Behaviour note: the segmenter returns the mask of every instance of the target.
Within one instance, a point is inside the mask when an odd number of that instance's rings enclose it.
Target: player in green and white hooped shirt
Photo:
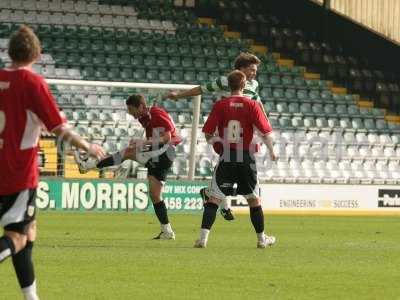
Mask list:
[[[255,80],[257,73],[258,67],[261,62],[259,58],[252,54],[241,52],[234,62],[234,68],[243,72],[246,76],[246,84],[243,93],[243,95],[248,97],[253,100],[258,101],[265,115],[266,114],[259,95],[258,93],[259,89],[259,83]],[[164,97],[176,100],[182,98],[191,97],[203,94],[204,93],[217,93],[223,96],[223,95],[230,96],[230,90],[228,84],[227,76],[221,76],[212,81],[200,86],[179,93],[175,92],[171,92]],[[234,217],[226,199],[221,202],[221,215],[227,220],[233,220]],[[204,200],[207,201],[208,197],[208,189],[204,188],[200,192]]]

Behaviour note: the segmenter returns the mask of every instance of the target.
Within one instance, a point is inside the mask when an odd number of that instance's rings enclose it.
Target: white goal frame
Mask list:
[[[198,86],[199,85],[171,84],[145,83],[114,82],[100,81],[70,80],[56,79],[46,79],[48,84],[66,85],[85,86],[92,86],[115,87],[140,88],[146,89],[167,90],[188,90]],[[199,124],[200,113],[201,95],[193,97],[193,115],[191,137],[188,177],[189,180],[194,180],[195,174],[197,136]]]

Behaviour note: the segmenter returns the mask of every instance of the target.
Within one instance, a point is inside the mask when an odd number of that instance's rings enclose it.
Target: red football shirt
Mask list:
[[[178,134],[173,121],[167,112],[163,109],[159,107],[152,106],[146,115],[139,118],[139,121],[145,129],[146,133],[146,137],[149,138],[160,136],[160,134],[167,132],[171,132],[171,143],[176,146],[181,142],[181,138]]]
[[[39,75],[27,69],[21,68],[17,70],[6,69],[0,70],[0,195],[6,195],[13,194],[26,189],[37,188],[39,174],[38,163],[38,143],[42,128],[45,126],[49,132],[61,125],[64,122],[62,118],[52,95],[44,79]]]
[[[263,135],[271,132],[272,128],[268,120],[264,115],[260,107],[259,103],[243,96],[232,96],[220,100],[215,103],[211,112],[203,128],[202,132],[209,134],[214,134],[217,129],[218,131],[218,135],[222,141],[221,143],[214,143],[214,148],[217,153],[222,154],[222,144],[226,144],[229,149],[242,149],[248,151],[255,152],[257,147],[252,142],[255,126]]]

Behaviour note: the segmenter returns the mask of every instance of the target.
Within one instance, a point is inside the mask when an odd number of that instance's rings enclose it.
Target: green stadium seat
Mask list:
[[[354,118],[354,120],[353,118],[351,122],[353,129],[354,129],[358,131],[359,131],[364,129],[364,125],[361,118]]]
[[[347,111],[350,116],[353,116],[360,115],[360,111],[357,105],[350,105],[347,107]]]
[[[257,79],[260,85],[263,86],[269,86],[270,84],[269,79],[267,75],[268,74],[259,74]]]
[[[289,87],[293,86],[293,80],[291,76],[283,76],[281,79],[281,84],[287,87]]]
[[[318,80],[313,80],[307,79],[306,78],[305,83],[308,88],[308,89],[315,90],[319,90]]]
[[[276,104],[276,109],[279,113],[283,114],[284,113],[288,113],[289,111],[289,109],[287,103],[283,102],[280,102]]]
[[[154,53],[158,55],[165,55],[167,49],[166,48],[166,44],[164,43],[156,43],[154,46]]]
[[[284,90],[280,88],[275,88],[272,93],[273,98],[276,99],[286,99],[285,97]]]
[[[144,82],[146,79],[146,73],[145,69],[141,68],[138,68],[137,70],[136,68],[133,74],[134,81],[140,82]]]
[[[166,53],[170,56],[179,56],[178,44],[169,44],[166,48]]]
[[[312,114],[312,107],[310,103],[303,103],[299,106],[299,110],[302,114],[307,115],[308,115]]]
[[[306,90],[297,90],[297,98],[300,102],[304,102],[309,101],[309,99],[308,94]]]
[[[324,107],[325,114],[329,116],[335,116],[336,114],[335,105],[331,104],[325,104]]]
[[[91,42],[91,51],[94,52],[104,53],[104,49],[103,42],[100,40],[96,40]]]
[[[176,57],[172,56],[174,57],[169,57],[168,62],[167,68],[171,70],[171,71],[179,69],[180,70],[182,69],[181,64],[180,57]]]
[[[272,89],[270,88],[262,88],[260,92],[260,96],[263,102],[269,102],[272,98],[273,97],[272,94]]]
[[[106,56],[102,53],[96,53],[96,54],[93,58],[93,64],[96,66],[104,66],[106,63]]]
[[[299,104],[294,102],[290,103],[289,102],[288,109],[289,113],[294,114],[298,114],[300,111]]]
[[[305,87],[306,85],[304,78],[299,77],[295,77],[295,78],[293,82],[296,87]]]
[[[281,84],[281,80],[280,76],[276,75],[271,75],[269,79],[269,83],[273,86],[280,86]]]
[[[131,81],[135,80],[132,70],[132,69],[128,67],[123,67],[121,71],[119,78],[120,77],[122,81]]]
[[[102,29],[99,27],[90,27],[88,31],[88,35],[87,37],[93,40],[100,40],[102,36]]]
[[[199,71],[205,71],[206,69],[206,60],[202,57],[198,57],[193,59],[193,67],[197,69]]]
[[[168,65],[169,61],[167,56],[157,56],[155,66],[155,68],[157,68],[161,70],[169,70],[169,66]]]
[[[82,76],[86,79],[89,80],[93,80],[95,76],[95,71],[93,67],[91,66],[87,66],[83,68],[81,72],[82,72]]]
[[[376,122],[376,129],[380,131],[381,132],[388,132],[388,126],[386,122],[384,121],[386,120],[381,119],[377,119]]]
[[[85,53],[89,53],[87,52],[91,51],[91,41],[86,39],[82,39],[78,41],[80,42],[79,43],[77,48],[80,52]]]
[[[317,128],[322,129],[327,129],[329,127],[328,122],[329,121],[325,118],[316,118],[315,120],[315,124]]]
[[[269,63],[265,65],[265,71],[268,73],[278,73],[278,66],[274,63]]]
[[[176,70],[171,73],[171,79],[172,83],[180,83],[184,82],[184,72],[181,70]]]
[[[279,123],[279,127],[282,129],[286,129],[291,128],[291,119],[289,117],[283,116],[284,117],[280,117],[278,121]]]
[[[153,54],[155,53],[153,44],[152,43],[146,42],[141,45],[141,49],[142,53],[147,54]]]
[[[114,53],[117,51],[116,46],[117,45],[113,42],[105,42],[103,43],[104,51],[109,54]]]
[[[193,45],[191,48],[191,56],[195,58],[198,57],[204,57],[204,55],[203,48],[199,45]]]
[[[129,48],[129,44],[126,42],[117,42],[115,46],[115,50],[118,52],[122,54],[128,53],[130,51]]]
[[[111,66],[115,66],[119,64],[119,57],[115,54],[110,54],[106,57],[105,61],[107,66],[108,65]]]
[[[295,117],[291,119],[291,126],[297,129],[300,129],[304,127],[304,121],[299,117]]]
[[[151,70],[148,70],[146,74],[146,79],[150,82],[157,82],[159,81],[159,77],[158,73],[159,74],[158,70],[154,70],[155,69]]]
[[[102,38],[105,43],[107,43],[112,44],[108,41],[114,40],[115,34],[115,32],[113,28],[107,27],[109,28],[103,28],[102,33]]]
[[[216,56],[225,58],[225,56],[226,58],[228,54],[226,48],[227,47],[221,46],[217,46],[215,49]]]
[[[350,119],[349,118],[345,118],[341,117],[339,121],[339,124],[342,129],[350,130],[348,129],[352,128]]]
[[[118,64],[121,66],[130,66],[131,64],[131,58],[129,54],[123,54],[119,57]]]
[[[225,59],[219,59],[218,62],[218,67],[220,71],[225,72],[226,72],[231,69],[229,60]]]
[[[108,77],[110,81],[120,81],[121,77],[121,73],[118,67],[117,66],[113,66],[108,68]]]
[[[95,70],[94,76],[99,80],[105,81],[109,79],[108,76],[108,71],[106,67],[97,67]]]
[[[119,40],[118,44],[119,43],[124,43],[120,41],[124,41],[128,39],[127,38],[128,34],[126,29],[122,29],[122,28],[120,29],[116,29],[115,32],[115,39]]]
[[[317,90],[311,90],[309,93],[309,99],[313,102],[317,102],[321,100],[319,91]]]
[[[157,68],[156,63],[156,56],[152,55],[148,55],[150,56],[146,56],[143,61],[143,65],[148,68],[151,69]],[[151,53],[153,52],[148,52]]]
[[[194,66],[193,61],[191,57],[185,56],[187,57],[185,57],[181,60],[181,64],[184,69],[187,70],[193,70]]]
[[[339,120],[336,118],[328,118],[327,123],[328,123],[328,127],[332,128],[333,129],[339,127]]]
[[[139,55],[135,55],[131,57],[131,65],[135,67],[143,67],[144,65],[144,59],[142,55],[138,54]]]
[[[322,104],[317,103],[312,105],[312,109],[313,113],[317,116],[323,116],[325,115],[324,110],[324,108]]]
[[[143,53],[142,50],[140,43],[136,42],[133,42],[129,44],[129,51],[132,55],[137,56],[141,55]]]
[[[196,72],[196,81],[200,83],[208,82],[209,81],[209,77],[207,72],[205,71],[198,71],[200,72]]]
[[[340,104],[338,105],[336,105],[336,113],[340,116],[346,115],[348,114],[347,107],[346,105]]]
[[[290,88],[285,90],[285,98],[288,100],[294,102],[292,101],[297,101],[296,90],[292,89],[291,90]]]
[[[190,46],[185,44],[181,44],[178,48],[178,52],[180,56],[184,57],[185,56],[190,56],[191,54],[191,48]]]
[[[333,94],[332,96],[332,100],[333,99],[335,103],[340,104],[347,102],[345,96],[346,95],[338,94]]]
[[[321,98],[322,100],[328,102],[326,101],[331,101],[332,99],[332,93],[329,91],[322,91],[320,95],[321,95]]]
[[[233,47],[229,47],[227,50],[227,54],[230,61],[231,60],[235,58],[239,55],[240,51],[240,49],[238,48]]]
[[[196,75],[195,71],[191,70],[186,70],[184,73],[184,80],[185,82],[190,84],[191,83],[195,83],[196,81]]]

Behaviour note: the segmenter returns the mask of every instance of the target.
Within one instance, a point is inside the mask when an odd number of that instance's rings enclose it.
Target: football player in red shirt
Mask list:
[[[146,139],[142,140],[132,140],[127,148],[108,156],[105,159],[98,161],[92,159],[82,158],[77,151],[75,158],[82,173],[95,168],[100,169],[121,164],[126,159],[134,160],[146,166],[148,170],[149,193],[153,204],[154,209],[161,226],[161,233],[153,239],[175,239],[175,234],[169,222],[166,205],[161,198],[162,188],[165,182],[167,174],[173,163],[175,156],[175,147],[182,141],[169,114],[163,109],[156,106],[148,107],[143,95],[131,95],[126,101],[128,113],[140,122],[146,133]]]
[[[232,195],[233,185],[237,183],[237,194],[245,197],[250,207],[250,218],[256,232],[258,241],[257,247],[264,248],[275,243],[275,237],[264,235],[264,217],[260,199],[256,166],[254,155],[258,147],[252,143],[254,127],[259,130],[268,149],[271,160],[277,160],[273,147],[271,135],[272,129],[268,120],[258,104],[243,95],[243,91],[246,81],[246,75],[238,69],[229,74],[228,81],[231,92],[231,96],[216,102],[203,128],[207,142],[213,145],[214,149],[220,156],[220,160],[214,171],[209,193],[211,198],[205,203],[199,240],[193,245],[198,248],[206,248],[209,232],[215,220],[217,210],[220,203],[226,196]]]
[[[40,42],[32,30],[28,26],[23,26],[10,39],[8,53],[12,61],[11,67],[0,70],[0,223],[4,230],[4,234],[0,239],[0,263],[10,255],[25,299],[31,300],[38,299],[32,257],[32,251],[33,243],[36,237],[35,205],[36,191],[39,176],[38,161],[38,143],[43,126],[62,140],[88,152],[92,156],[102,158],[105,154],[100,146],[89,144],[67,126],[66,121],[61,115],[47,84],[43,78],[32,71],[32,66],[40,56],[41,50]]]

